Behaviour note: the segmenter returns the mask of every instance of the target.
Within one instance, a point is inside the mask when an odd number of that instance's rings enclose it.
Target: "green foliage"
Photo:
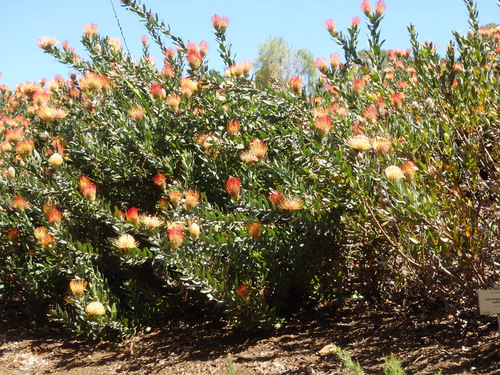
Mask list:
[[[499,68],[498,31],[480,28],[466,35],[455,34],[446,57],[440,58],[432,43],[420,44],[415,27],[409,27],[412,50],[381,50],[380,29],[382,14],[368,14],[371,48],[365,55],[357,51],[358,26],[331,35],[345,50],[346,65],[322,69],[323,76],[315,97],[289,89],[288,84],[262,88],[250,79],[249,66],[234,59],[226,38],[226,24],[215,27],[215,39],[228,71],[224,76],[208,68],[202,47],[183,42],[153,13],[136,1],[126,0],[122,5],[143,20],[153,42],[166,53],[165,65],[158,69],[148,57],[150,45],[143,39],[143,55],[137,60],[122,51],[116,40],[87,29],[81,41],[90,58],[84,61],[70,46],[39,42],[45,51],[77,72],[68,82],[60,78],[51,83],[24,83],[14,90],[1,88],[0,103],[2,132],[0,190],[0,290],[5,300],[20,301],[38,323],[51,318],[92,341],[123,338],[143,327],[195,311],[246,329],[273,329],[305,301],[339,303],[361,295],[371,302],[391,298],[400,291],[424,290],[454,311],[476,302],[475,290],[495,283],[500,257],[498,204],[500,191]],[[75,279],[89,283],[82,294],[69,285]],[[479,24],[474,4],[466,1],[472,24]]]
[[[385,363],[384,370],[384,375],[405,375],[405,371],[403,369],[401,364],[393,354],[391,352],[391,356],[388,358],[384,358]]]
[[[343,365],[355,375],[363,375],[364,373],[358,361],[352,359],[352,358],[348,351],[341,348],[337,346],[336,348],[337,350],[336,352],[338,356],[341,360]]]

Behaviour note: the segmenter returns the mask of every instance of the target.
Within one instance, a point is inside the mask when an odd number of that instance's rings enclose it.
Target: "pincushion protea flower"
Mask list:
[[[161,173],[157,173],[153,178],[153,182],[158,186],[164,191],[166,190],[166,176]]]
[[[301,79],[300,75],[295,75],[290,78],[289,83],[290,88],[297,94],[300,95],[302,91],[302,77]]]
[[[387,167],[384,172],[386,176],[389,181],[392,181],[403,178],[405,176],[404,175],[403,171],[398,167],[393,165],[388,167]]]
[[[139,246],[139,242],[134,239],[134,237],[128,234],[122,234],[117,238],[112,241],[114,246],[121,250],[137,248]]]
[[[29,139],[25,139],[16,144],[15,149],[17,154],[22,158],[26,158],[31,155],[34,149],[35,145],[33,140]]]
[[[316,119],[314,124],[315,128],[316,131],[321,138],[328,134],[331,129],[333,125],[332,121],[330,117],[331,116],[321,116]]]
[[[62,219],[62,214],[59,210],[55,209],[52,209],[47,215],[48,220],[50,224],[58,225],[61,223]]]
[[[315,66],[321,73],[326,74],[328,71],[328,64],[325,58],[321,57],[320,57],[315,60]]]
[[[412,161],[406,161],[403,165],[401,169],[405,177],[410,180],[414,178],[415,174],[418,169],[416,163],[415,163]]]
[[[94,202],[96,198],[96,187],[94,184],[90,183],[82,187],[81,191],[82,195],[89,201],[92,202]]]
[[[145,110],[143,107],[139,106],[133,106],[135,107],[131,107],[128,111],[129,116],[135,121],[137,122],[141,120],[144,116],[145,114]]]
[[[161,84],[157,83],[153,83],[150,87],[150,89],[149,89],[154,98],[159,99],[165,99],[166,97],[166,91]]]
[[[58,42],[56,38],[44,36],[38,39],[38,46],[43,49],[48,49],[58,44]]]
[[[8,238],[13,244],[17,244],[19,240],[20,234],[20,230],[16,228],[11,228],[8,233]]]
[[[132,225],[136,226],[139,224],[140,220],[139,213],[137,209],[138,208],[132,207],[128,209],[126,215],[127,221],[131,223]]]
[[[173,206],[174,207],[178,207],[183,196],[184,195],[180,192],[176,191],[171,191],[169,194],[169,198]]]
[[[38,109],[37,113],[38,117],[42,120],[50,123],[55,122],[55,121],[64,119],[68,114],[68,111],[64,109],[59,108],[55,108],[47,106],[43,106]]]
[[[386,153],[392,150],[392,143],[389,139],[382,137],[377,137],[373,139],[372,138],[371,145],[372,143],[372,148],[378,152],[379,153]]]
[[[241,184],[240,180],[236,177],[230,177],[226,182],[225,188],[227,192],[231,197],[231,201],[236,201],[240,198]]]
[[[175,249],[179,248],[182,244],[184,239],[184,234],[182,225],[178,224],[174,224],[168,231],[168,237],[172,248]]]
[[[385,4],[384,0],[380,0],[376,3],[375,8],[375,15],[378,17],[382,16],[384,13],[386,8],[386,4]]]
[[[239,134],[238,133],[240,129],[240,123],[235,119],[228,123],[227,128],[227,130],[228,134],[233,136],[237,134]]]
[[[211,18],[212,26],[213,24],[214,29],[220,32],[224,32],[227,28],[229,23],[229,19],[225,16],[220,16],[216,14],[214,14]]]
[[[250,297],[250,292],[246,285],[242,284],[241,284],[237,286],[236,291],[239,297],[245,300],[248,300]]]
[[[61,165],[64,161],[63,157],[58,153],[53,153],[48,160],[49,164],[51,164],[52,167],[57,168]]]
[[[104,306],[101,302],[95,301],[93,301],[88,304],[85,308],[85,312],[91,317],[95,317],[102,316],[106,314],[106,310]]]
[[[200,227],[196,222],[192,222],[194,223],[191,223],[188,229],[190,235],[193,240],[198,240],[200,233]]]
[[[177,111],[178,108],[181,101],[181,99],[180,95],[173,93],[171,94],[169,94],[166,99],[166,103],[168,107],[175,111]]]
[[[21,141],[24,137],[25,133],[23,129],[21,128],[12,128],[5,131],[5,133],[4,138],[5,136],[5,141],[15,144],[16,144]]]
[[[362,4],[361,5],[361,9],[364,14],[368,17],[370,17],[372,14],[372,9],[371,5],[368,0],[363,0]]]
[[[86,37],[96,36],[98,32],[98,28],[96,24],[92,23],[93,24],[87,24],[83,26],[83,35]]]
[[[34,237],[40,242],[48,233],[48,229],[45,227],[36,227],[34,231]]]
[[[255,156],[258,160],[261,160],[266,154],[268,150],[268,146],[263,143],[265,142],[261,139],[257,138],[253,140],[252,140],[250,144],[250,150]]]
[[[88,284],[86,280],[80,279],[74,279],[70,281],[69,286],[71,291],[78,297],[80,297],[84,292]]]
[[[188,212],[190,210],[199,204],[200,200],[200,195],[197,191],[190,189],[185,194],[185,207]]]
[[[371,145],[370,140],[367,136],[360,134],[349,138],[346,142],[346,145],[357,151],[364,151],[370,149]]]
[[[141,215],[140,217],[140,221],[146,228],[151,229],[155,229],[163,225],[164,223],[163,219],[155,215]]]
[[[247,230],[251,237],[255,240],[259,240],[261,236],[262,226],[260,222],[254,222],[249,224],[248,225]]]
[[[282,200],[278,206],[279,209],[286,211],[292,211],[299,210],[303,208],[304,204],[303,200],[297,197],[287,197]]]
[[[199,68],[201,66],[203,59],[202,55],[197,51],[196,50],[192,51],[189,51],[187,58],[188,63],[190,67],[190,68],[194,70]]]
[[[284,198],[282,192],[278,190],[275,190],[271,192],[268,197],[269,201],[278,207],[280,205]]]
[[[335,22],[331,19],[327,19],[325,22],[324,26],[326,30],[330,33],[331,36],[334,36],[336,33],[336,27]]]
[[[26,209],[30,207],[29,203],[25,201],[22,197],[16,197],[13,201],[12,206],[18,211],[23,211]]]

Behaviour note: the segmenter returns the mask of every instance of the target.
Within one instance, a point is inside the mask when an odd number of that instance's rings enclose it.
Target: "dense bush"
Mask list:
[[[92,340],[130,335],[137,328],[190,311],[209,311],[214,316],[224,316],[230,324],[249,329],[273,327],[278,317],[307,301],[341,302],[355,295],[378,300],[391,299],[398,290],[411,294],[421,289],[452,307],[471,305],[475,298],[475,289],[497,282],[500,260],[498,223],[500,146],[499,113],[500,29],[479,27],[475,3],[466,0],[471,28],[467,35],[455,34],[443,58],[437,54],[433,43],[420,44],[415,28],[409,27],[412,49],[383,51],[379,28],[386,6],[380,0],[373,11],[366,0],[362,4],[371,37],[369,53],[357,55],[358,18],[345,33],[336,30],[330,19],[324,26],[345,52],[344,64],[337,55],[315,61],[322,76],[313,93],[303,91],[300,77],[291,78],[290,87],[258,88],[251,77],[251,62],[235,62],[226,39],[227,17],[212,17],[218,49],[227,68],[223,76],[208,68],[205,43],[184,42],[153,14],[134,0],[122,0],[125,7],[143,19],[153,41],[165,54],[164,66],[158,69],[150,56],[149,39],[143,38],[143,55],[139,62],[122,50],[118,39],[99,36],[96,25],[86,25],[82,40],[90,60],[84,60],[65,42],[60,46],[52,38],[40,38],[40,47],[78,72],[68,80],[20,84],[14,92],[4,86],[0,97],[2,141],[0,285],[3,300],[21,300],[37,320],[54,319]]]

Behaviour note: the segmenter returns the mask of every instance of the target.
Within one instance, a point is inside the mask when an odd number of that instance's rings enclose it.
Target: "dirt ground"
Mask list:
[[[362,303],[338,309],[327,307],[298,314],[290,319],[284,327],[271,334],[250,335],[231,330],[219,323],[197,322],[171,322],[119,344],[105,343],[92,346],[57,328],[34,328],[14,314],[6,312],[0,318],[0,375],[29,374],[70,374],[74,375],[111,374],[233,374],[240,375],[263,374],[349,374],[334,353],[320,355],[320,350],[331,343],[348,350],[361,364],[366,374],[383,374],[384,358],[393,353],[400,359],[407,374],[434,374],[439,370],[444,374],[500,374],[500,336],[496,317],[478,317],[462,321],[440,312],[424,312],[393,307],[375,311]]]

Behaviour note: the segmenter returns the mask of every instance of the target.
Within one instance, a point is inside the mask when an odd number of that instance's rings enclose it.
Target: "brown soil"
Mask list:
[[[235,375],[267,374],[349,374],[335,354],[319,355],[320,350],[329,344],[335,344],[349,351],[361,364],[366,374],[383,374],[384,358],[393,353],[400,359],[407,374],[434,374],[439,370],[444,374],[500,374],[500,335],[495,317],[476,317],[465,322],[443,314],[391,308],[375,311],[362,304],[356,306],[352,305],[339,310],[327,307],[293,317],[282,329],[267,335],[249,335],[212,323],[189,323],[170,322],[160,329],[141,334],[120,344],[104,343],[92,346],[56,328],[35,329],[13,314],[6,313],[0,319],[0,375],[23,374],[71,374],[76,375],[109,374],[231,374],[227,367],[233,364]]]

